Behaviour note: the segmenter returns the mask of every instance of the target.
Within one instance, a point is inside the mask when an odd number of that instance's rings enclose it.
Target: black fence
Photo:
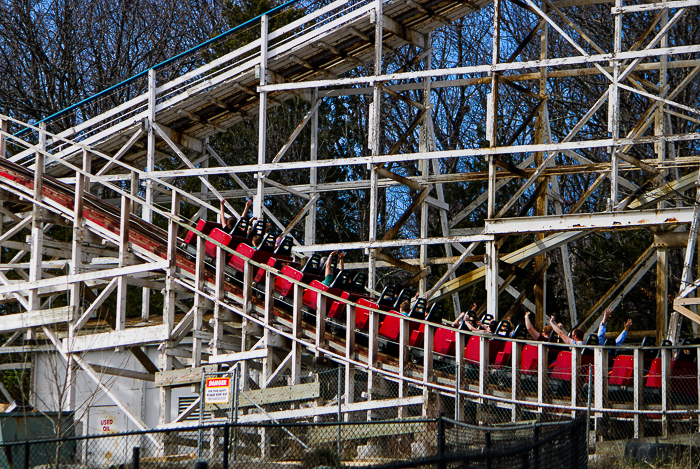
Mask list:
[[[224,469],[244,467],[293,468],[337,467],[430,468],[442,469],[468,467],[473,468],[539,468],[586,467],[588,459],[586,418],[550,423],[546,422],[497,426],[473,426],[441,417],[434,419],[371,422],[256,424],[223,424],[180,429],[159,430],[32,441],[0,443],[0,469],[142,469],[183,469],[208,467],[214,469]]]

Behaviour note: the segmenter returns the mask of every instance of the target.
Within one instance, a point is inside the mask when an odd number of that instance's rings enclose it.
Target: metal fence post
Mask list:
[[[487,431],[485,434],[485,443],[484,447],[486,454],[486,459],[485,463],[486,469],[491,469],[491,457],[489,453],[490,453],[491,445],[491,433]]]
[[[140,459],[140,447],[138,446],[134,446],[136,447],[133,447],[132,465],[132,469],[139,469]]]
[[[229,430],[230,430],[228,422],[224,424],[223,443],[223,454],[222,469],[228,469],[229,465]]]
[[[441,412],[438,418],[438,428],[437,443],[438,457],[439,461],[438,466],[439,469],[445,469],[446,465],[444,460],[445,454],[445,426],[443,417],[444,413]]]
[[[540,434],[540,427],[535,422],[533,430],[533,462],[532,469],[539,469],[539,456],[540,448],[538,443]]]
[[[30,449],[30,445],[29,441],[26,441],[24,445],[24,463],[23,468],[25,469],[29,469],[29,461]]]

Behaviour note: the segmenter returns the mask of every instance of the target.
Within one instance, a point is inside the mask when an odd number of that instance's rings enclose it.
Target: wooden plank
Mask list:
[[[150,374],[155,374],[161,370],[152,362],[148,356],[140,347],[136,346],[137,347],[130,347],[129,350],[134,356],[141,364]]]
[[[292,386],[287,386],[245,391],[245,393],[240,394],[238,408],[254,406],[253,402],[259,406],[276,403],[316,399],[320,397],[320,382],[311,382],[313,383],[300,384]]]
[[[389,423],[367,427],[359,431],[357,427],[350,426],[342,429],[341,436],[341,441],[379,437],[384,437],[398,435],[414,434],[416,433],[421,434],[426,432],[426,422],[418,422],[412,423],[404,421],[400,423]],[[338,441],[338,430],[336,426],[322,426],[320,427],[310,427],[308,433],[308,441],[312,441],[316,444],[319,444]]]
[[[685,307],[674,303],[674,310],[686,317],[699,324],[700,324],[700,315],[697,314],[693,312],[689,309]]]
[[[70,320],[72,310],[70,306],[65,306],[57,308],[44,310],[37,310],[29,312],[8,315],[2,316],[2,320],[0,324],[0,332],[8,332],[57,323],[66,322]]]
[[[94,364],[90,364],[94,370],[98,373],[108,375],[118,376],[122,377],[142,380],[154,382],[155,378],[154,374],[147,373],[134,371],[121,368],[117,368],[106,366]]]
[[[263,358],[267,357],[268,352],[268,348],[262,348],[241,352],[225,354],[213,355],[209,357],[209,364],[230,363],[244,360],[257,359]]]
[[[199,367],[164,371],[155,373],[155,387],[176,386],[181,386],[201,383],[203,374],[212,373],[217,371],[217,365],[206,365]]]
[[[169,339],[167,332],[167,325],[154,326],[137,328],[94,334],[87,336],[82,336],[72,339],[72,344],[71,351],[76,352],[94,350],[123,346],[161,342]]]

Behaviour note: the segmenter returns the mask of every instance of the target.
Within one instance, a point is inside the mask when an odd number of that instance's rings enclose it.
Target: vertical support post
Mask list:
[[[498,249],[495,241],[488,241],[486,245],[485,261],[486,267],[485,278],[487,294],[487,312],[497,319],[498,315]],[[487,98],[487,136],[490,148],[495,149],[498,145],[498,87],[499,75],[495,72],[491,72],[491,92]],[[493,155],[489,155],[488,159],[489,167],[487,210],[487,219],[493,219],[496,213],[495,207],[496,197],[496,169]],[[501,0],[494,0],[493,34],[492,51],[492,65],[498,64],[500,60],[500,32],[501,10]]]
[[[228,422],[226,422],[224,426],[223,438],[222,459],[222,469],[229,469],[229,431],[230,431]]]
[[[548,385],[548,377],[547,373],[548,369],[548,347],[543,343],[537,343],[538,352],[537,375],[537,398],[538,404],[545,403],[546,393]],[[540,406],[538,409],[538,413],[542,413],[544,409]]]
[[[661,351],[661,412],[662,434],[662,438],[668,438],[669,434],[669,428],[667,412],[669,409],[669,399],[670,395],[669,388],[669,377],[671,370],[671,356],[672,350],[669,348],[663,348]]]
[[[439,462],[438,463],[438,469],[445,469],[446,465],[443,459],[445,456],[445,424],[442,412],[438,417],[438,422],[437,449]]]
[[[483,398],[488,392],[488,384],[489,352],[490,350],[488,337],[481,335],[479,338],[479,350],[480,354],[479,359],[479,393],[480,397],[478,401],[481,405],[487,402]]]
[[[381,154],[380,141],[382,84],[375,83],[373,89],[373,100],[370,109],[370,141],[372,156],[377,156]],[[370,203],[369,226],[369,240],[374,242],[377,238],[378,194],[378,174],[375,165],[367,164],[370,172]],[[383,0],[375,0],[375,42],[374,75],[378,76],[382,74],[383,40]],[[376,253],[370,249],[369,254],[368,279],[368,286],[371,290],[376,288]]]
[[[354,402],[354,389],[355,379],[354,381],[355,370],[354,366],[350,363],[350,360],[355,360],[355,334],[354,330],[355,324],[356,307],[353,305],[348,305],[346,315],[346,331],[345,346],[346,344],[345,355],[346,360],[345,369],[345,404],[348,405]],[[350,421],[352,417],[350,413],[346,412],[345,417],[345,421]]]
[[[571,415],[574,420],[576,417],[577,413],[574,409],[578,404],[579,387],[578,382],[578,373],[581,366],[581,358],[582,348],[574,347],[571,350],[571,380],[570,384],[571,392],[571,402],[572,410]]]
[[[297,284],[294,285],[293,302],[293,316],[292,333],[294,339],[292,343],[292,356],[291,373],[292,385],[301,384],[301,345],[296,339],[301,338],[302,320],[302,308],[303,292],[301,287]]]
[[[368,360],[367,362],[369,366],[367,384],[367,400],[370,401],[374,399],[378,383],[376,381],[380,378],[374,370],[376,368],[378,361],[378,344],[379,314],[370,310],[369,315]],[[367,412],[367,421],[371,420],[372,412],[371,410]]]
[[[168,266],[166,270],[165,291],[163,313],[163,323],[166,327],[166,336],[170,337],[174,328],[176,287],[174,278],[176,273],[177,238],[178,224],[173,220],[179,218],[180,208],[180,202],[179,195],[174,191],[172,191],[171,198],[171,214],[173,218],[169,220],[168,229],[167,254]],[[159,424],[165,424],[170,422],[171,416],[171,387],[167,386],[160,387],[160,405]],[[172,369],[171,342],[166,340],[160,356],[161,368],[162,371],[168,371]]]
[[[305,226],[305,233],[304,244],[308,246],[315,244],[316,216],[316,210],[317,202],[313,202],[306,217]],[[312,115],[310,124],[311,128],[310,145],[310,161],[316,161],[318,152],[318,111]],[[316,166],[309,169],[309,179],[310,189],[309,195],[312,201],[317,193],[317,185],[318,179]],[[318,99],[318,88],[312,88],[312,98],[311,107],[315,106]]]
[[[119,267],[127,266],[129,250],[129,240],[131,205],[131,199],[122,195],[121,205],[119,242]],[[116,318],[115,330],[124,330],[127,304],[127,288],[128,290],[127,276],[123,275],[118,278],[117,285],[117,295]]]
[[[70,275],[79,275],[82,271],[82,243],[84,235],[84,229],[83,225],[84,221],[83,215],[85,186],[86,178],[83,174],[76,172],[76,180],[74,193],[73,229],[70,271]],[[81,283],[75,282],[71,284],[70,291],[71,323],[68,329],[68,338],[64,343],[64,349],[68,356],[67,396],[66,403],[68,407],[66,410],[73,410],[75,406],[74,371],[72,355],[72,340],[75,334],[74,325],[74,321],[80,317],[81,294]],[[83,168],[89,165],[89,156],[87,150],[83,148]]]
[[[435,327],[426,322],[424,330],[424,349],[423,372],[423,388],[424,402],[422,412],[423,417],[428,417],[430,391],[427,384],[433,381],[433,359],[434,339]]]
[[[32,209],[31,248],[31,253],[29,279],[32,282],[36,282],[42,278],[42,263],[44,216],[44,209],[39,205],[43,200],[44,153],[42,152],[46,150],[46,124],[42,122],[39,126],[39,146],[40,150],[35,153],[34,196],[35,202]],[[29,304],[32,311],[40,310],[39,292],[38,289],[32,289],[29,293]]]
[[[537,279],[534,288],[534,294],[536,310],[536,318],[538,326],[543,323],[546,312],[546,272],[547,266],[544,266],[545,271]],[[535,142],[539,144],[545,143],[545,128],[548,124],[547,112],[548,114],[547,103],[541,107],[535,126]],[[548,192],[544,189],[536,199],[535,216],[546,216],[548,212]],[[549,26],[546,22],[540,30],[540,60],[547,60],[548,36],[548,30]],[[538,70],[540,74],[539,85],[539,95],[544,100],[547,95],[547,67],[543,67]],[[547,261],[547,253],[535,257],[534,270],[538,271]],[[546,156],[544,152],[534,152],[535,167],[541,166]],[[537,179],[537,185],[544,184],[548,187],[550,182],[549,177],[544,176]],[[536,235],[536,240],[541,242],[545,237],[545,233],[539,231]],[[548,11],[548,5],[542,1],[542,10],[546,15]],[[569,261],[565,258],[564,263]]]
[[[523,344],[519,342],[513,342],[511,352],[511,398],[514,403],[511,406],[511,421],[515,422],[519,420],[519,411],[518,405],[514,402],[520,399],[520,362],[523,348]]]
[[[462,386],[462,377],[464,365],[464,335],[459,331],[455,333],[455,416],[455,420],[460,421],[463,419],[464,410],[464,406],[462,402],[462,397],[460,393]]]
[[[405,375],[405,369],[407,364],[408,338],[408,321],[404,316],[400,319],[399,342],[399,372],[398,395],[399,399],[403,399],[405,396],[405,383],[404,379]],[[404,407],[400,406],[398,409],[398,418],[403,420],[405,412]]]
[[[225,252],[222,248],[217,246],[216,255],[215,289],[215,297],[217,301],[214,306],[214,318],[213,334],[211,346],[213,355],[218,354],[223,340],[223,314],[226,314],[225,308],[221,304],[224,298],[225,293],[224,289],[225,279],[224,274],[225,272],[226,260]],[[205,247],[205,242],[200,243],[198,240],[197,247],[197,256],[204,257]]]
[[[618,58],[622,48],[622,14],[617,14],[614,19],[614,59],[612,64],[613,70],[613,81],[610,86],[609,93],[609,103],[608,130],[611,134],[613,145],[610,149],[611,155],[611,169],[610,180],[611,184],[610,205],[609,210],[614,211],[618,200],[618,181],[619,159],[618,153],[619,147],[618,143],[619,137],[620,112],[619,97],[619,89],[620,61]],[[622,0],[615,0],[615,8],[621,8],[623,3]]]
[[[429,139],[429,127],[427,124],[431,119],[430,110],[424,117],[420,129],[419,148],[419,152],[427,152],[430,150]],[[428,203],[424,200],[421,204],[420,232],[422,238],[428,238]],[[431,80],[430,77],[423,80],[423,95],[422,104],[427,107],[430,106]],[[420,269],[427,269],[428,248],[427,244],[420,245]],[[419,170],[423,178],[429,177],[429,161],[424,159],[419,161]],[[424,276],[419,283],[419,289],[422,296],[427,290],[427,277]],[[424,60],[426,70],[431,69],[431,54],[428,54]],[[430,33],[424,36],[425,47],[430,48]]]
[[[242,292],[242,310],[244,314],[252,311],[252,292],[253,268],[251,264],[246,260],[244,264]],[[241,326],[241,353],[249,350],[250,344],[249,329],[249,322],[244,316]],[[240,361],[241,381],[240,385],[243,392],[249,390],[249,383],[248,379],[249,375],[248,369],[249,369],[247,360]]]
[[[153,68],[148,71],[148,115],[147,119],[148,125],[147,146],[146,173],[153,172],[155,168],[156,136],[155,124],[156,122],[156,72]],[[152,211],[150,207],[153,203],[154,196],[153,181],[149,178],[144,181],[145,189],[145,202],[142,209],[142,219],[150,223],[152,220]],[[142,322],[148,322],[150,314],[150,289],[145,287],[142,291]]]
[[[667,331],[668,321],[668,249],[660,247],[656,250],[657,261],[656,264],[657,271],[656,286],[656,330],[657,332],[656,343],[660,345],[665,337],[663,332]]]
[[[8,132],[8,121],[0,118],[0,132],[4,132],[0,134],[0,158],[6,158],[7,145],[6,144],[7,140],[4,134]]]
[[[261,91],[259,95],[259,109],[258,164],[265,164],[266,160],[266,133],[267,127],[266,123],[267,113],[267,104],[268,100],[267,92]],[[258,72],[259,76],[259,85],[262,86],[266,85],[267,71],[268,47],[268,35],[269,19],[268,15],[263,15],[260,19],[261,36],[260,63]],[[253,206],[254,216],[262,219],[262,207],[264,199],[264,172],[257,172],[257,194]]]
[[[139,469],[140,461],[140,447],[136,446],[134,446],[132,452],[132,469]]]
[[[317,366],[319,365],[321,360],[323,360],[323,354],[317,349],[322,348],[326,348],[327,343],[325,336],[326,330],[327,308],[326,306],[327,302],[332,300],[321,294],[317,294],[316,332],[316,337],[315,344],[317,348],[315,354]]]
[[[643,360],[644,352],[641,348],[634,348],[633,381],[633,394],[635,415],[634,416],[634,439],[644,438],[644,423],[643,416],[639,413],[643,408],[643,376],[644,364]]]
[[[204,267],[205,241],[203,237],[197,236],[197,251],[195,261],[195,278],[194,276],[195,291],[193,307],[192,340],[192,368],[198,368],[201,364],[201,348],[202,340],[199,332],[201,332],[206,299],[201,293],[204,287]],[[217,246],[217,254],[222,249]]]
[[[607,402],[608,389],[608,348],[594,348],[594,383],[589,383],[589,386],[594,386],[594,404],[597,410],[604,409]],[[595,425],[597,431],[600,427],[605,413],[598,411],[595,414]]]
[[[272,272],[267,271],[265,275],[265,303],[264,318],[265,328],[263,332],[264,346],[268,351],[266,356],[263,360],[263,378],[261,381],[261,388],[267,388],[267,381],[273,372],[274,370],[274,366],[271,348],[271,341],[273,332],[271,331],[271,327],[274,316],[274,288],[275,278]]]

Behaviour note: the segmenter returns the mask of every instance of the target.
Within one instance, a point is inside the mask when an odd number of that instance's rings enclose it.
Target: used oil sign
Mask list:
[[[231,401],[230,377],[219,377],[217,378],[207,378],[205,384],[205,404],[227,404]]]

